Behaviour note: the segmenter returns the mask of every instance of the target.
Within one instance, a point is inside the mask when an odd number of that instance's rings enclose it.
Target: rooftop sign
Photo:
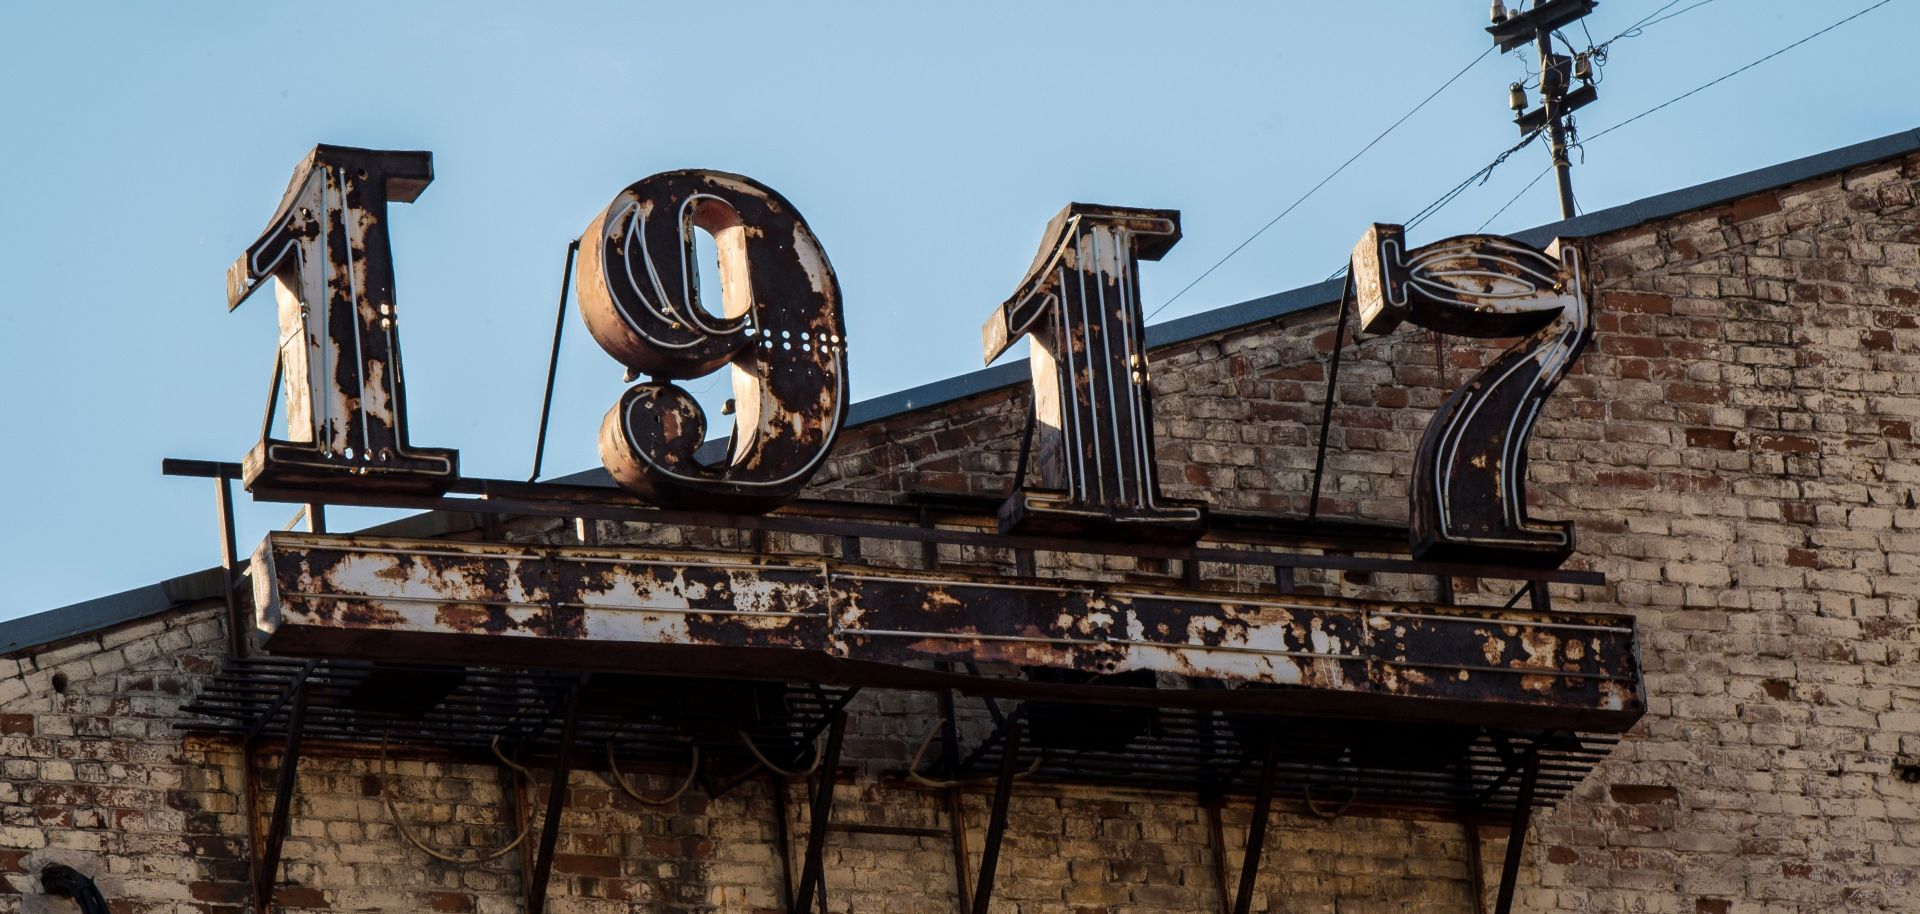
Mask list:
[[[770,187],[744,176],[692,168],[652,175],[624,189],[591,221],[581,241],[580,311],[595,341],[642,381],[626,391],[602,423],[600,455],[617,484],[656,506],[764,514],[796,496],[829,455],[846,416],[849,348],[838,281],[823,246],[795,206]],[[439,493],[459,477],[455,450],[414,446],[409,439],[387,207],[415,199],[432,178],[431,155],[321,145],[301,163],[266,230],[230,270],[228,300],[234,307],[264,285],[274,286],[281,328],[276,374],[287,390],[286,437],[264,436],[245,463],[247,486]],[[1456,335],[1526,338],[1455,392],[1433,417],[1416,456],[1410,531],[1415,558],[1556,565],[1573,550],[1570,526],[1533,521],[1525,508],[1526,450],[1533,421],[1592,333],[1588,294],[1577,249],[1557,243],[1545,250],[1499,236],[1462,236],[1411,249],[1398,226],[1374,225],[1355,249],[1351,276],[1363,331],[1387,334],[1403,321]],[[1031,339],[1032,416],[1012,494],[999,512],[1001,532],[1192,542],[1207,528],[1205,505],[1166,499],[1156,478],[1151,375],[1140,295],[1139,261],[1158,259],[1181,237],[1178,212],[1075,203],[1049,222],[1032,266],[983,328],[988,362],[1022,338]],[[708,465],[697,458],[710,418],[678,383],[726,368],[733,377],[734,428],[724,460]],[[693,259],[697,231],[715,239],[721,289],[703,291]]]

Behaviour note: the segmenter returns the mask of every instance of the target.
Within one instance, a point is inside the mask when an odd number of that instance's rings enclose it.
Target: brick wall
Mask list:
[[[1920,911],[1920,787],[1896,776],[1901,761],[1920,762],[1920,507],[1913,423],[1920,418],[1920,159],[1866,167],[1584,242],[1601,292],[1596,341],[1550,404],[1534,440],[1531,493],[1538,514],[1579,525],[1578,565],[1606,572],[1606,588],[1555,588],[1559,606],[1633,612],[1640,620],[1651,713],[1578,793],[1537,823],[1517,909],[1622,914],[1751,914]],[[96,875],[118,914],[240,911],[246,902],[240,755],[231,743],[178,736],[179,703],[222,649],[217,610],[203,606],[0,661],[0,912],[72,910],[40,895],[33,873],[57,860]],[[1155,353],[1161,472],[1167,493],[1243,510],[1301,512],[1310,477],[1333,314],[1321,309]],[[554,912],[764,912],[778,907],[772,783],[756,780],[716,800],[692,792],[666,808],[632,802],[591,771],[573,775],[551,905]],[[1189,796],[1022,785],[1015,798],[995,910],[1039,914],[1214,911],[1215,887],[1203,809]],[[432,860],[400,839],[380,802],[376,746],[320,748],[301,771],[280,899],[283,910],[509,912],[520,910],[525,854],[467,866]],[[1257,910],[1351,914],[1470,911],[1464,834],[1448,822],[1316,817],[1287,797],[1273,826]],[[1338,387],[1324,513],[1403,521],[1411,454],[1432,406],[1491,355],[1484,347],[1410,330],[1350,347]],[[817,484],[822,494],[878,498],[920,489],[999,494],[1012,468],[1024,393],[999,392],[849,430]],[[515,784],[495,767],[396,752],[391,788],[424,839],[449,848],[494,847],[519,827]],[[944,840],[835,834],[826,857],[832,911],[951,912],[954,875]],[[848,742],[858,772],[839,792],[836,819],[896,825],[940,824],[937,797],[890,780],[929,714],[921,696],[863,696]],[[1356,596],[1422,593],[1428,582],[1350,575],[1303,582]],[[1163,577],[1170,570],[1144,560],[1073,569],[1110,576]],[[603,539],[692,542],[701,536],[600,525]],[[1226,808],[1227,847],[1242,843],[1245,803]],[[1463,601],[1504,601],[1507,592],[1461,580]],[[985,797],[969,796],[965,807],[978,855]],[[999,568],[1007,558],[976,549],[942,559]],[[635,772],[646,790],[671,790],[679,772]],[[806,815],[799,785],[788,785],[796,835]],[[517,535],[558,539],[568,532],[529,522]],[[869,544],[867,559],[913,561]],[[258,773],[270,785],[276,760],[269,749]],[[540,807],[541,784],[518,789]],[[785,548],[827,549],[795,537]]]

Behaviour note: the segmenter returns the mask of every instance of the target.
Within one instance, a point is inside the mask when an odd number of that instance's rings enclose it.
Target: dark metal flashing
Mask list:
[[[220,598],[221,569],[215,567],[114,594],[6,621],[0,623],[0,656],[23,652],[125,623],[164,613],[188,603]]]
[[[1583,238],[1597,236],[1920,151],[1920,129],[1909,130],[1514,233],[1513,237],[1540,246],[1555,237]],[[219,569],[215,568],[0,623],[0,655],[14,654],[167,611],[186,603],[219,597]],[[1343,281],[1330,280],[1159,323],[1146,329],[1147,345],[1155,348],[1180,344],[1338,302]],[[1028,366],[1016,362],[993,366],[855,403],[850,407],[847,424],[854,427],[1028,382]],[[369,532],[400,536],[429,536],[473,529],[473,518],[430,512],[370,528]],[[606,471],[598,468],[560,477],[556,481],[578,485],[613,485]],[[699,453],[702,460],[716,460],[725,453],[726,440],[707,441]]]

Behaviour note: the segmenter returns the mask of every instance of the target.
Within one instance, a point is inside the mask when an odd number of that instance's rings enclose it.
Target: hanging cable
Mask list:
[[[936,780],[922,775],[919,770],[925,753],[935,734],[946,723],[946,719],[942,718],[934,723],[920,741],[907,766],[905,773],[909,779],[923,786],[935,788],[946,788],[978,783],[991,783],[998,779],[993,776],[959,780]],[[1038,770],[1044,757],[1044,753],[1036,755],[1033,761],[1026,770],[1014,775],[1015,779],[1028,777]]]
[[[1476,233],[1483,231],[1495,220],[1523,196],[1552,170],[1552,164],[1541,170],[1531,181],[1497,210],[1475,229]]]
[[[1323,810],[1316,802],[1313,796],[1311,782],[1302,785],[1303,797],[1307,809],[1316,816],[1323,819],[1332,820],[1340,818],[1350,809],[1357,799],[1358,795],[1358,786],[1349,786],[1349,796],[1331,811]]]
[[[391,793],[388,759],[389,731],[383,731],[379,753],[379,773],[380,797],[388,813],[390,822],[400,836],[417,849],[436,859],[453,864],[474,865],[489,862],[506,855],[524,842],[532,827],[531,817],[510,842],[490,852],[476,852],[474,856],[463,857],[447,853],[431,846],[417,836],[401,817]],[[530,785],[534,780],[532,772],[505,757],[498,748],[499,739],[496,735],[491,744],[491,751],[501,764],[520,775]],[[555,785],[548,789],[564,789],[563,785]]]
[[[1544,128],[1536,128],[1528,133],[1518,142],[1427,206],[1403,224],[1409,231],[1438,212],[1476,182],[1484,184],[1494,171],[1510,157],[1530,144],[1544,132]]]
[[[756,760],[759,765],[776,774],[790,779],[808,777],[819,767],[822,755],[818,748],[814,747],[812,763],[804,770],[790,771],[781,768],[768,759],[745,731],[737,731],[739,738]]]
[[[661,806],[672,804],[688,791],[694,783],[700,769],[701,754],[698,745],[690,743],[691,757],[687,776],[678,788],[662,798],[650,798],[643,795],[631,784],[618,768],[615,759],[613,745],[610,741],[607,746],[607,760],[612,782],[634,800],[648,805]]]
[[[1421,101],[1284,209],[1148,315],[1146,320],[1150,320],[1178,300],[1191,289],[1284,218],[1433,100],[1492,53],[1494,47],[1490,46]]]

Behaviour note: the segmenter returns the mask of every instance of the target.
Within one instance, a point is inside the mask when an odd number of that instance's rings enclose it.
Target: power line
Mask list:
[[[1515,203],[1552,170],[1552,165],[1543,169],[1517,193],[1475,229],[1476,233],[1483,231],[1496,219]]]
[[[1489,47],[1451,77],[1405,114],[1395,121],[1339,166],[1279,213],[1147,316],[1146,320],[1152,319],[1289,214],[1438,96],[1493,52],[1493,48]]]
[[[1403,223],[1405,228],[1410,230],[1437,213],[1477,182],[1483,184],[1500,165],[1513,155],[1528,146],[1544,132],[1544,128],[1535,128],[1527,133],[1518,143],[1507,149]],[[1348,265],[1344,264],[1329,276],[1329,280],[1336,278],[1347,271]]]
[[[1811,41],[1894,1],[1880,0],[1849,16],[1726,74],[1587,137],[1582,143],[1590,142],[1747,71]]]
[[[1735,70],[1578,141],[1574,146],[1583,148],[1585,143],[1592,141],[1729,79],[1809,42],[1893,1],[1881,0],[1849,16]],[[1540,173],[1475,230],[1483,230],[1515,203],[1546,174],[1550,167]],[[1701,0],[1696,3],[1669,16],[1643,23],[1651,25],[1713,1]],[[1661,10],[1657,10],[1647,18],[1658,15]],[[1645,26],[1638,24],[1629,30]]]
[[[1517,143],[1501,153],[1491,161],[1421,210],[1403,224],[1409,231],[1437,213],[1475,183],[1484,183],[1498,167],[1514,154],[1529,145],[1542,134],[1544,128],[1536,128],[1528,133]]]
[[[1715,0],[1699,0],[1693,4],[1671,14],[1660,18],[1644,22],[1639,28],[1644,29],[1684,14],[1692,10],[1710,3]]]

